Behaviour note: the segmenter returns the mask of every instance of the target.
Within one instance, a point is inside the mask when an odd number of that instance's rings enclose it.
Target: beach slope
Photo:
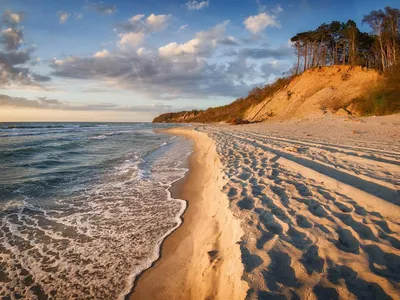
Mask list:
[[[241,278],[243,271],[240,250],[238,243],[243,233],[239,221],[234,218],[229,206],[228,198],[222,191],[225,182],[221,170],[222,166],[216,151],[214,141],[205,134],[188,129],[173,129],[168,131],[169,134],[181,135],[194,140],[194,151],[190,158],[189,165],[190,170],[187,176],[173,187],[171,191],[174,198],[180,198],[188,201],[188,207],[184,214],[183,223],[163,244],[161,257],[152,268],[143,273],[138,280],[131,299],[244,299],[247,289],[247,285]]]

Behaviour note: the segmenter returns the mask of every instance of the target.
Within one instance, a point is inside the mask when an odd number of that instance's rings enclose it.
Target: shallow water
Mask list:
[[[186,171],[182,164],[191,150],[191,143],[181,138],[153,132],[153,129],[167,126],[142,123],[95,124],[91,123],[34,123],[6,124],[2,123],[0,129],[0,295],[15,298],[48,298],[111,299],[122,298],[130,291],[135,276],[148,267],[159,256],[159,245],[166,236],[181,223],[180,216],[185,208],[185,201],[171,199],[167,189],[175,181],[183,177]]]

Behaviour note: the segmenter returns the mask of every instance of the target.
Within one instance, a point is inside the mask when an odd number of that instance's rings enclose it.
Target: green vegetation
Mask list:
[[[376,115],[384,115],[396,113],[400,113],[400,65],[399,64],[385,72],[384,76],[384,80],[374,89],[365,94],[364,97],[359,98],[354,100],[353,104],[355,109],[359,114],[367,116]]]
[[[291,39],[297,55],[297,62],[294,68],[294,73],[298,73],[314,67],[340,64],[345,65],[358,65],[369,68],[385,71],[393,67],[399,61],[400,47],[399,26],[400,10],[386,6],[384,10],[375,10],[364,16],[363,23],[368,24],[373,32],[371,33],[361,32],[353,20],[348,20],[345,24],[344,22],[334,21],[329,24],[322,24],[317,29],[299,33],[294,36]]]

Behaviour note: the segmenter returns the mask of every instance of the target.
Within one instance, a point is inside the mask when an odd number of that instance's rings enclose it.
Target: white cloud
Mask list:
[[[59,60],[55,58],[53,60],[53,64],[57,66],[62,66],[64,62],[61,60]]]
[[[10,10],[6,10],[3,15],[3,20],[9,23],[17,24],[21,22],[22,18],[22,15],[20,13],[16,13]]]
[[[95,57],[99,58],[106,57],[109,55],[109,52],[105,49],[101,51],[95,53],[94,56]]]
[[[105,5],[101,2],[97,3],[90,3],[85,6],[101,14],[110,15],[114,13],[117,9],[118,8],[114,5]]]
[[[136,53],[140,56],[144,54],[145,52],[145,48],[143,47],[139,47],[141,48],[137,49]]]
[[[118,29],[122,29],[123,31],[130,32],[140,32],[151,33],[163,30],[168,26],[168,22],[171,18],[171,15],[158,15],[152,14],[148,16],[148,17],[144,19],[145,15],[143,14],[138,14],[131,17],[128,21],[124,23],[118,24]]]
[[[69,56],[63,60],[58,60],[58,59],[54,57],[52,61],[53,64],[59,66],[61,66],[65,64],[66,63],[74,63],[77,59],[78,61],[78,57],[76,56]]]
[[[136,50],[136,54],[140,57],[146,57],[144,56],[149,57],[153,53],[151,49],[147,49],[143,47],[141,47]]]
[[[273,12],[276,14],[277,14],[281,12],[283,12],[283,8],[278,4],[275,8],[274,10],[273,8]]]
[[[66,22],[71,15],[72,14],[66,13],[68,12],[59,11],[58,13],[59,17],[59,21],[61,25],[62,24]]]
[[[83,14],[81,13],[74,13],[74,16],[76,20],[81,20],[83,18]]]
[[[119,34],[120,39],[118,43],[118,45],[120,48],[131,47],[129,48],[134,48],[139,45],[143,41],[145,36],[144,32],[131,32],[127,33],[123,33]]]
[[[145,15],[143,14],[138,14],[134,16],[129,19],[129,21],[133,23],[136,22],[140,21]]]
[[[172,17],[169,15],[159,15],[151,14],[151,15],[147,17],[146,22],[149,27],[151,31],[159,31],[164,29],[167,25],[168,20]]]
[[[160,56],[164,56],[164,57],[176,55],[180,55],[190,51],[189,47],[190,49],[191,47],[193,51],[193,47],[189,46],[189,43],[191,46],[193,40],[183,44],[179,44],[175,42],[173,42],[159,48],[158,51]]]
[[[149,15],[146,19],[144,19],[145,15],[141,14],[132,16],[126,23],[119,24],[119,28],[125,31],[136,32],[142,31],[143,32],[150,33],[160,31],[164,29],[168,26],[168,22],[171,18],[171,15],[157,15],[153,14]]]
[[[188,24],[186,24],[181,26],[180,25],[179,31],[181,31],[185,30],[188,26]]]
[[[120,39],[117,45],[121,48],[126,48],[128,45],[131,49],[135,47],[142,43],[146,36],[146,35],[163,30],[168,26],[168,22],[171,18],[171,15],[159,15],[151,14],[146,19],[144,14],[138,14],[129,18],[127,22],[118,24],[116,30],[120,30],[121,32],[119,35]]]
[[[260,0],[256,0],[258,7],[258,9],[260,13],[265,11],[266,9],[266,5],[263,5]]]
[[[190,10],[200,10],[209,6],[209,0],[205,1],[199,1],[191,0],[185,3],[186,7]]]
[[[267,27],[280,27],[280,24],[278,20],[276,15],[270,14],[264,12],[257,15],[248,17],[249,18],[245,19],[244,24],[247,30],[254,34],[256,34],[262,31],[263,30]]]
[[[222,22],[224,23],[219,24],[207,31],[197,32],[195,38],[185,43],[181,44],[174,42],[168,44],[158,49],[159,55],[164,57],[185,55],[188,54],[192,54],[202,56],[207,56],[217,44],[218,40],[219,40],[225,35],[226,27],[229,21]]]

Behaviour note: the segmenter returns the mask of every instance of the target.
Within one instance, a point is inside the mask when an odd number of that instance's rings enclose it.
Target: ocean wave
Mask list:
[[[21,129],[42,129],[61,128],[65,128],[65,126],[63,125],[2,125],[4,126],[0,126],[0,129],[10,130]]]
[[[72,132],[79,132],[79,129],[75,128],[66,127],[62,128],[60,126],[59,130],[48,130],[49,128],[44,129],[42,128],[44,130],[6,130],[0,131],[0,137],[14,137],[33,136],[49,135],[54,134],[62,134]],[[54,129],[56,128],[52,128],[50,129]]]
[[[70,140],[72,141],[63,142],[59,144],[53,145],[34,145],[26,147],[17,148],[6,150],[0,151],[0,159],[11,158],[25,158],[41,153],[52,151],[61,151],[74,150],[81,147],[82,145],[80,140]]]
[[[90,140],[103,140],[107,138],[107,136],[105,135],[96,135],[98,136],[94,136],[87,138]]]
[[[90,140],[101,140],[105,139],[110,136],[122,135],[123,134],[128,133],[132,133],[135,131],[129,130],[123,130],[119,131],[115,131],[107,132],[100,134],[95,135],[88,138]]]
[[[33,290],[57,298],[82,298],[121,299],[131,290],[135,277],[150,266],[159,257],[161,244],[166,237],[181,224],[181,216],[186,207],[186,201],[172,198],[168,190],[172,183],[184,176],[188,170],[180,165],[191,149],[190,142],[183,139],[168,140],[169,136],[138,133],[115,126],[110,130],[99,132],[92,128],[77,135],[67,135],[61,139],[32,138],[36,144],[0,152],[1,163],[13,161],[20,177],[14,171],[9,174],[15,182],[0,182],[0,205],[5,204],[6,209],[1,211],[3,223],[0,233],[4,237],[3,265],[2,272],[11,280],[3,285],[2,290],[7,294],[18,294],[29,299]],[[102,142],[89,141],[89,139],[103,136],[106,140]],[[14,156],[15,160],[5,160],[1,158],[6,153]],[[132,133],[122,137],[117,136],[128,132]],[[28,139],[21,139],[22,145]],[[78,137],[76,141],[69,140]],[[34,279],[27,281],[27,277]]]
[[[78,126],[81,128],[90,128],[103,126],[105,125],[93,124],[82,124]],[[107,126],[106,124],[105,126]]]

